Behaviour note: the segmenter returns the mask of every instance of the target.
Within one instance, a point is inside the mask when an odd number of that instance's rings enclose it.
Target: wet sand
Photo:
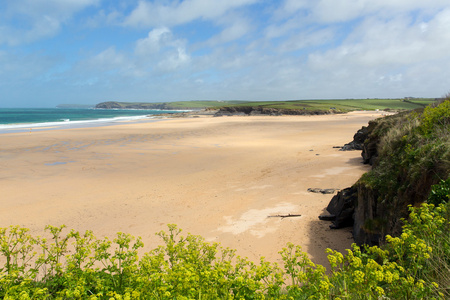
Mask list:
[[[91,229],[97,237],[107,236],[111,238],[119,231],[142,237],[147,252],[161,243],[155,232],[167,229],[167,224],[175,223],[185,232],[203,236],[206,240],[236,249],[238,254],[257,262],[262,255],[271,261],[280,261],[278,253],[289,241],[300,245],[316,263],[327,264],[325,249],[330,248],[342,251],[352,244],[350,229],[330,230],[328,222],[318,220],[332,196],[306,192],[308,188],[329,188],[344,189],[352,184],[369,168],[361,163],[360,151],[343,152],[333,148],[351,141],[355,132],[370,120],[382,115],[378,112],[355,112],[344,115],[311,116],[211,117],[171,119],[113,126],[1,134],[0,165],[1,199],[0,228],[15,224],[29,227],[34,234],[42,234],[45,225],[66,225],[70,229],[83,230]],[[299,214],[302,216],[286,218],[267,217],[280,214]]]

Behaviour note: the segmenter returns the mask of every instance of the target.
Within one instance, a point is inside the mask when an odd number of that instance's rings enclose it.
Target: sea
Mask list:
[[[90,127],[112,125],[122,122],[130,121],[151,120],[153,115],[165,113],[174,113],[182,111],[168,110],[143,110],[121,109],[107,109],[71,108],[0,108],[0,133],[26,131],[33,130],[72,128]]]

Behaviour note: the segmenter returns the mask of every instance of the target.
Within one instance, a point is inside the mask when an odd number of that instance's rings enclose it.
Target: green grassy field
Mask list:
[[[409,110],[424,107],[436,100],[433,98],[416,98],[412,99],[341,99],[307,100],[277,101],[240,101],[236,100],[220,101],[212,101],[208,100],[200,101],[186,101],[164,102],[155,103],[135,102],[113,102],[123,108],[132,108],[151,109],[157,108],[170,109],[195,109],[228,107],[241,106],[262,107],[282,109],[322,110],[327,110],[334,109],[337,111],[345,112],[357,110],[383,110],[387,109],[394,110]]]
[[[318,110],[325,110],[334,109],[342,111],[365,110],[375,110],[377,109],[382,110],[386,109],[397,110],[408,110],[423,107],[435,101],[435,98],[419,98],[410,100],[400,99],[344,99],[322,100],[306,100],[284,101],[273,101],[253,102],[249,102],[226,106],[259,106],[282,109],[295,109]]]

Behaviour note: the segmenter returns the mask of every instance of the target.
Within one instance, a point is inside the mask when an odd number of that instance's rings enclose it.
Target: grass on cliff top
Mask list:
[[[206,100],[204,101],[186,101],[164,102],[153,103],[137,102],[114,102],[124,107],[131,105],[138,105],[145,107],[151,108],[156,105],[161,104],[165,104],[167,108],[174,109],[191,109],[214,108],[242,106],[257,106],[270,108],[296,110],[301,109],[317,111],[318,110],[328,110],[333,109],[344,112],[359,110],[382,110],[386,109],[397,110],[408,110],[425,107],[427,105],[432,103],[435,99],[427,98],[415,98],[410,100],[402,99],[340,99],[318,100],[304,100],[282,101],[241,101],[237,100],[217,101]]]
[[[436,99],[426,98],[416,98],[411,100],[401,99],[341,99],[319,100],[305,100],[283,101],[272,101],[250,102],[241,103],[233,105],[226,105],[229,106],[255,106],[280,109],[294,109],[317,110],[326,110],[333,109],[345,112],[357,110],[383,110],[387,109],[394,110],[409,110],[418,108],[422,108],[429,104],[433,103]]]

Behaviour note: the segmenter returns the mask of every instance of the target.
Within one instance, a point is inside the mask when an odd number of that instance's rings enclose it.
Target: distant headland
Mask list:
[[[420,98],[404,97],[406,98],[388,99],[378,99],[374,98],[366,99],[338,99],[316,100],[269,101],[241,101],[237,100],[217,101],[210,100],[163,102],[150,103],[146,102],[123,102],[111,101],[99,103],[94,107],[97,109],[150,109],[173,110],[218,110],[217,115],[258,115],[262,114],[267,115],[294,115],[317,114],[325,114],[344,113],[357,110],[375,110],[398,111],[422,108],[436,100],[435,98]]]

